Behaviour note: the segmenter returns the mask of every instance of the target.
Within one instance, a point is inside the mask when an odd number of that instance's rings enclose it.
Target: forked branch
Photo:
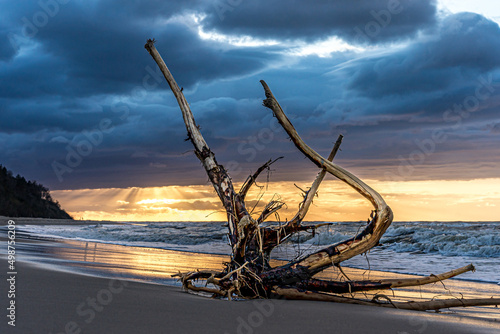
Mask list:
[[[258,177],[263,171],[268,170],[269,170],[271,165],[277,161],[283,158],[282,156],[274,160],[271,159],[264,164],[260,167],[259,167],[255,173],[249,176],[241,188],[239,192],[240,197],[243,201],[251,187],[255,184]]]
[[[264,105],[272,110],[274,114],[297,148],[310,160],[319,167],[343,181],[353,188],[371,202],[375,209],[375,215],[372,220],[361,233],[352,238],[331,246],[298,260],[291,265],[305,267],[306,271],[314,274],[334,264],[338,263],[365,252],[377,245],[383,234],[392,222],[393,216],[392,211],[383,199],[381,195],[350,172],[324,158],[306,144],[301,138],[287,117],[268,86],[262,79],[261,83],[265,90],[266,100],[264,100]]]
[[[322,169],[318,174],[310,188],[305,194],[303,201],[300,203],[298,211],[293,218],[281,226],[273,227],[268,227],[263,230],[263,234],[265,235],[264,251],[268,254],[272,251],[273,248],[284,242],[297,232],[308,230],[314,230],[316,226],[302,226],[301,224],[307,213],[316,195],[320,185],[327,173],[325,169]],[[340,134],[332,149],[328,157],[328,161],[332,161],[336,155],[340,147],[343,138]]]
[[[322,182],[327,173],[327,169],[321,169],[311,187],[307,192],[305,197],[303,201],[300,206],[299,210],[297,213],[288,224],[292,225],[296,225],[301,223],[305,217]],[[339,149],[343,139],[343,135],[339,135],[337,140],[334,145],[327,159],[330,163],[335,157]]]

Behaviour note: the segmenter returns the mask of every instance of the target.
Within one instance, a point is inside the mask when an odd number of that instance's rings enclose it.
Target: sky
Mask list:
[[[500,204],[500,8],[494,1],[422,0],[297,1],[191,0],[177,1],[89,0],[45,0],[16,2],[0,0],[0,163],[12,171],[50,187],[53,197],[75,218],[115,220],[226,220],[222,208],[189,142],[179,108],[155,64],[143,46],[148,38],[156,38],[156,45],[187,98],[203,134],[219,162],[227,168],[237,187],[266,160],[283,156],[262,179],[247,200],[256,215],[268,199],[279,197],[288,204],[280,213],[280,219],[292,218],[302,197],[298,187],[307,188],[313,181],[318,169],[297,151],[268,109],[262,106],[264,95],[259,80],[265,79],[304,140],[319,153],[327,156],[339,133],[345,137],[335,161],[377,189],[395,212],[395,221],[442,220],[498,221]],[[323,184],[306,220],[327,221],[366,220],[371,210],[368,202],[331,176]]]

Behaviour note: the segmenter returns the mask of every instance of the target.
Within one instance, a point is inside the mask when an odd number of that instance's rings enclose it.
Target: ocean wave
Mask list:
[[[23,227],[28,232],[42,236],[86,240],[112,242],[118,242],[125,245],[127,242],[136,243],[158,243],[188,245],[197,245],[216,242],[226,242],[227,238],[227,233],[221,229],[220,224],[200,224],[195,228],[187,226],[182,223],[149,223],[151,224],[125,225],[109,225],[65,226],[35,226]]]
[[[500,257],[500,223],[466,223],[462,222],[450,223],[443,223],[415,222],[413,223],[394,223],[383,236],[379,248],[388,249],[400,253],[436,254],[448,256],[463,256],[493,258]],[[353,223],[347,224],[343,223],[332,226],[320,228],[314,235],[310,233],[301,233],[289,239],[288,243],[311,245],[319,247],[335,244],[356,235],[366,223]]]
[[[437,223],[422,222],[402,223],[396,223],[390,227],[382,238],[379,248],[391,250],[398,253],[436,254],[448,256],[463,256],[493,258],[500,257],[500,223]],[[90,240],[101,240],[106,242],[135,243],[161,243],[186,246],[220,243],[227,244],[227,228],[222,223],[204,222],[175,222],[170,223],[149,223],[118,225],[47,226],[30,226],[24,227],[28,232],[41,235],[48,235],[56,237],[85,239]],[[315,234],[303,232],[295,235],[288,240],[288,244],[302,244],[314,247],[321,247],[337,243],[358,233],[366,223],[360,222],[338,223],[334,225],[321,227]]]
[[[460,275],[464,278],[491,282],[500,282],[500,277],[497,263],[500,256],[500,223],[430,222],[410,222],[402,223],[394,222],[381,239],[382,245],[373,249],[370,253],[370,265],[364,256],[358,256],[346,261],[346,265],[361,268],[371,267],[376,270],[386,270],[404,273],[439,273],[456,268],[458,263],[474,263],[479,272]],[[117,244],[129,246],[159,248],[213,254],[230,254],[231,250],[228,244],[226,223],[198,222],[171,222],[167,223],[141,222],[122,225],[101,225],[97,222],[91,225],[59,226],[55,225],[39,226],[18,226],[16,232],[27,233],[36,237],[60,238]],[[337,223],[319,228],[315,234],[304,232],[299,233],[276,249],[273,253],[273,257],[284,259],[292,259],[336,243],[355,235],[365,227],[367,222],[352,222],[350,223]]]
[[[494,257],[500,257],[500,230],[498,225],[484,224],[473,224],[457,226],[450,224],[443,224],[436,226],[426,223],[416,224],[397,225],[389,229],[381,240],[382,246],[398,252],[416,252],[428,254],[438,254],[448,256]]]

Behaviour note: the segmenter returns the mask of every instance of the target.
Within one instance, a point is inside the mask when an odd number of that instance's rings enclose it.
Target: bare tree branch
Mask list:
[[[346,281],[342,282],[328,281],[316,279],[311,279],[298,283],[296,287],[309,290],[333,293],[347,293],[359,291],[377,290],[390,289],[402,287],[416,286],[428,284],[441,281],[461,274],[466,272],[475,270],[474,266],[471,263],[470,265],[437,275],[432,275],[424,277],[414,278],[388,279],[356,281]]]
[[[325,301],[352,304],[385,307],[401,309],[422,311],[431,310],[437,310],[445,308],[457,307],[480,306],[488,306],[500,305],[500,298],[480,299],[455,299],[437,300],[421,302],[393,302],[383,303],[376,301],[370,301],[333,295],[329,294],[306,291],[301,291],[295,288],[281,288],[277,286],[273,288],[273,292],[288,299],[303,300]]]
[[[285,204],[284,202],[275,200],[271,200],[266,206],[257,220],[259,224],[263,222],[270,216],[274,213],[281,209]]]
[[[318,190],[321,183],[326,175],[326,170],[322,169],[318,174],[313,183],[308,191],[305,191],[305,195],[303,201],[300,203],[298,211],[292,219],[281,226],[275,227],[265,227],[262,232],[265,236],[265,240],[263,250],[268,254],[278,245],[283,243],[293,235],[298,232],[317,228],[312,226],[302,227],[300,226],[308,211]],[[340,134],[332,149],[327,160],[331,161],[333,160],[340,147],[343,138]]]
[[[318,174],[310,189],[308,190],[299,210],[295,216],[288,224],[293,225],[300,224],[305,217],[313,201],[313,199],[317,192],[321,183],[326,175],[327,171],[326,169],[322,169]],[[334,145],[334,146],[327,159],[328,161],[332,161],[336,155],[339,149],[343,139],[343,135],[339,135],[337,140]]]
[[[279,160],[283,158],[282,156],[274,160],[271,159],[264,164],[260,167],[258,169],[254,174],[249,176],[241,188],[239,192],[240,197],[243,201],[244,200],[249,190],[256,181],[258,177],[264,170],[269,169],[272,164]]]
[[[241,242],[243,233],[242,229],[251,223],[251,219],[245,207],[244,203],[239,197],[234,190],[232,182],[223,166],[218,164],[213,153],[204,139],[196,123],[190,107],[177,83],[154,45],[154,40],[149,39],[145,45],[146,49],[154,59],[164,76],[179,104],[187,130],[189,138],[194,146],[196,155],[202,163],[227,213],[229,229],[229,237],[234,254],[238,251],[238,247]]]
[[[381,195],[350,172],[324,158],[311,148],[302,140],[293,126],[287,117],[266,83],[261,79],[261,83],[265,90],[266,98],[264,105],[272,110],[274,114],[297,148],[310,160],[320,168],[324,169],[331,174],[348,184],[371,202],[375,208],[375,216],[372,220],[360,234],[352,238],[331,246],[307,256],[294,262],[291,266],[299,266],[307,268],[307,271],[314,274],[330,266],[365,252],[377,245],[383,234],[392,222],[393,216],[392,211],[383,199]]]

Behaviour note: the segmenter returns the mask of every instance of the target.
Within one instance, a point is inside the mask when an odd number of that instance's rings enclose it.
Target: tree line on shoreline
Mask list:
[[[20,175],[14,176],[12,172],[0,164],[0,215],[11,217],[27,217],[42,218],[65,219],[73,219],[68,213],[62,209],[59,203],[52,198],[49,189],[40,184],[35,181],[28,181]]]

